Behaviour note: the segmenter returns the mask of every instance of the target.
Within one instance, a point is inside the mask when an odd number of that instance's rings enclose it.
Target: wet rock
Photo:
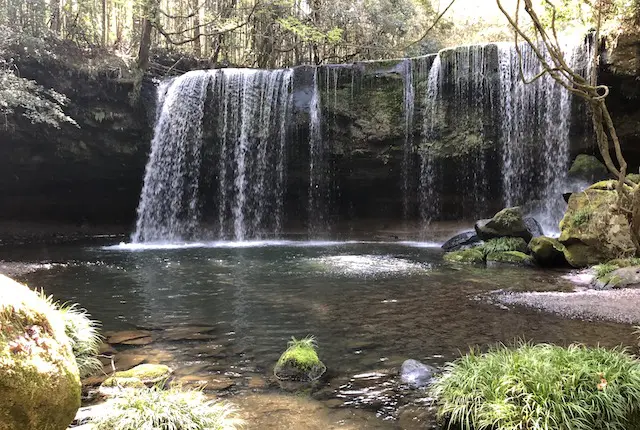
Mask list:
[[[461,250],[446,253],[443,257],[444,260],[448,262],[455,263],[480,264],[484,263],[484,255],[482,251],[476,248],[469,249]]]
[[[437,418],[437,412],[434,407],[430,407],[418,405],[408,405],[401,408],[398,413],[398,423],[400,428],[404,430],[426,430],[424,429],[433,430],[440,429]]]
[[[400,376],[402,382],[414,388],[420,388],[429,385],[432,381],[436,369],[430,366],[424,364],[416,360],[410,359],[404,361],[401,367]]]
[[[130,345],[141,345],[147,343],[131,343],[139,340],[144,339],[150,338],[152,333],[150,331],[138,330],[129,330],[125,331],[115,332],[109,333],[105,333],[106,338],[108,344],[115,345],[121,344]],[[145,340],[140,342],[147,342]]]
[[[490,253],[487,257],[487,267],[497,267],[505,265],[513,266],[512,265],[518,266],[529,267],[535,266],[535,262],[531,256],[521,252],[517,251],[506,251],[504,252],[496,252]]]
[[[574,161],[569,170],[568,175],[570,179],[576,179],[592,183],[593,182],[606,179],[608,175],[608,171],[604,164],[594,156],[585,154],[579,154]]]
[[[626,215],[616,209],[619,195],[615,189],[617,181],[603,181],[593,185],[581,193],[575,193],[570,197],[567,210],[560,224],[561,233],[559,241],[566,246],[565,256],[568,262],[574,267],[584,267],[617,258],[626,258],[633,257],[636,251],[632,239],[632,228]]]
[[[564,254],[566,250],[565,246],[556,239],[543,236],[535,237],[529,242],[528,246],[537,263],[541,266],[546,267],[564,266],[568,264]]]
[[[523,219],[525,225],[527,229],[532,235],[535,239],[535,237],[543,236],[544,233],[542,227],[538,221],[533,217],[524,217]]]
[[[207,341],[214,340],[215,336],[210,333],[216,329],[214,327],[206,326],[187,326],[185,327],[171,328],[163,331],[159,338],[163,340],[172,341]]]
[[[167,365],[154,364],[142,364],[126,371],[121,371],[117,372],[111,377],[106,380],[102,385],[111,386],[118,385],[122,382],[120,381],[137,379],[144,384],[149,386],[165,380],[174,372]]]
[[[592,286],[597,289],[640,288],[640,266],[634,266],[630,267],[625,267],[617,269],[593,281]]]
[[[448,252],[460,250],[467,247],[471,246],[481,241],[474,229],[469,231],[463,232],[454,236],[444,243],[441,248]]]
[[[269,385],[268,384],[265,378],[260,375],[255,375],[248,378],[247,385],[248,388],[253,390],[256,389],[261,389],[265,388]]]
[[[174,381],[179,385],[183,385],[200,388],[205,390],[220,391],[226,390],[235,385],[234,379],[219,375],[187,375],[178,378]]]
[[[528,230],[523,218],[521,209],[518,207],[506,208],[497,213],[493,218],[489,219],[480,220],[476,222],[475,227],[478,237],[484,240],[500,237],[521,237],[528,242],[532,237],[532,233]]]

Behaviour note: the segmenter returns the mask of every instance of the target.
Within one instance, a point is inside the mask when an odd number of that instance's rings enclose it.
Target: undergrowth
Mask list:
[[[578,430],[640,430],[640,362],[622,350],[612,350],[574,345],[567,348],[545,344],[535,345],[522,343],[513,348],[502,345],[494,347],[486,354],[474,351],[448,365],[443,376],[434,385],[433,392],[440,405],[439,415],[453,428],[461,430],[563,430],[567,429]]]

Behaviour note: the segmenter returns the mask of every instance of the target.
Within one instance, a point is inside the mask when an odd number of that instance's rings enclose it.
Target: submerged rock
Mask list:
[[[556,239],[543,236],[539,237],[535,237],[529,242],[528,247],[538,264],[545,267],[550,267],[568,265],[565,256],[566,247]]]
[[[568,174],[569,178],[582,180],[587,182],[591,182],[606,179],[608,175],[608,171],[606,167],[599,159],[592,155],[583,154],[579,154],[574,161],[569,170]]]
[[[486,259],[488,267],[497,267],[503,265],[532,266],[535,266],[535,262],[531,256],[519,251],[506,251],[502,252],[494,252],[489,254]]]
[[[451,238],[444,243],[441,248],[448,252],[452,251],[456,251],[476,244],[481,241],[474,229],[469,231],[466,231],[456,235]]]
[[[100,392],[104,395],[108,396],[116,394],[122,389],[135,388],[142,388],[160,383],[167,380],[172,375],[172,369],[165,365],[155,364],[141,364],[126,371],[121,371],[117,372],[112,376],[106,379],[100,386]]]
[[[326,372],[326,367],[319,358],[316,349],[316,343],[314,337],[309,337],[299,340],[293,338],[288,343],[288,348],[280,357],[274,369],[275,376],[281,381],[312,382],[317,380]]]
[[[615,189],[617,181],[603,181],[593,185],[584,191],[572,194],[569,200],[568,208],[560,224],[561,234],[559,240],[566,248],[565,255],[569,263],[575,267],[582,267],[595,264],[617,258],[629,258],[635,255],[636,250],[631,238],[631,226],[626,215],[617,209],[618,195]]]
[[[71,341],[65,331],[65,323],[60,312],[32,290],[0,274],[0,430],[26,430],[65,429],[73,420],[80,405],[81,387],[78,367],[72,351]]]
[[[478,220],[475,225],[475,229],[479,237],[484,240],[500,237],[521,237],[528,242],[533,237],[532,233],[528,230],[523,218],[521,209],[518,207],[506,208],[500,211],[490,219]]]
[[[443,259],[448,262],[457,263],[464,263],[479,264],[484,263],[484,253],[480,249],[476,248],[470,248],[472,249],[467,249],[449,252],[444,255]]]
[[[401,367],[400,376],[402,382],[414,388],[419,388],[427,386],[432,382],[436,369],[430,366],[424,364],[416,360],[410,359],[404,361]]]

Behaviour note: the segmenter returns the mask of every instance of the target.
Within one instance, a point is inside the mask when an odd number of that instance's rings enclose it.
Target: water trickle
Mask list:
[[[437,187],[439,183],[435,163],[433,150],[428,146],[421,149],[420,156],[420,215],[424,224],[428,225],[433,219],[439,215],[440,211],[439,199],[440,191]],[[442,65],[439,54],[433,61],[428,73],[427,82],[427,88],[423,102],[424,109],[423,118],[423,138],[426,143],[436,139],[435,128],[437,119],[439,115],[439,96],[442,83],[441,67]]]
[[[404,115],[404,139],[402,169],[403,214],[406,219],[409,215],[410,209],[410,192],[412,171],[413,137],[413,128],[415,101],[415,94],[413,74],[413,62],[410,58],[403,61],[403,68],[402,68],[404,88],[404,101],[403,105]]]
[[[136,230],[132,238],[134,242],[177,242],[199,238],[207,231],[217,231],[217,238],[244,240],[279,231],[282,221],[288,116],[290,112],[292,71],[288,69],[271,71],[240,69],[190,72],[160,86],[158,93],[159,112],[139,206]]]
[[[327,210],[329,186],[329,182],[328,155],[325,142],[322,135],[322,120],[321,101],[319,83],[319,67],[314,68],[312,91],[309,107],[309,169],[310,175],[308,204],[309,216],[309,233],[314,236],[324,232],[328,229]]]

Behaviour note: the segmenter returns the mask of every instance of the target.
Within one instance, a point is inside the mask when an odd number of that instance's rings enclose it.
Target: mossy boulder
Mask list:
[[[604,164],[594,156],[585,154],[579,154],[574,161],[569,170],[568,175],[570,178],[582,180],[589,182],[599,181],[607,178],[608,174],[608,170]]]
[[[77,363],[72,351],[71,341],[65,332],[65,323],[59,311],[49,302],[25,286],[0,274],[0,430],[65,430],[73,420],[81,402],[81,385]]]
[[[479,237],[484,240],[500,237],[521,237],[527,242],[533,237],[532,233],[528,230],[523,218],[522,212],[519,207],[514,207],[510,208],[506,208],[495,214],[493,218],[476,221],[475,229]]]
[[[505,265],[528,266],[535,266],[535,262],[531,256],[522,252],[516,251],[503,251],[501,252],[493,252],[487,255],[486,261],[488,267],[495,267]]]
[[[482,250],[477,247],[475,248],[467,249],[449,252],[444,254],[444,260],[451,263],[481,264],[485,262],[484,261],[485,255]]]
[[[326,367],[319,358],[316,350],[317,346],[315,339],[311,336],[300,340],[293,338],[288,343],[288,347],[278,360],[274,369],[274,374],[279,380],[284,381],[312,382],[317,380],[326,372]]]
[[[547,267],[562,266],[567,265],[567,261],[564,254],[566,250],[565,246],[556,239],[543,236],[535,237],[529,242],[528,246],[529,250],[538,264],[541,266]]]
[[[565,254],[568,262],[574,267],[582,267],[608,261],[617,258],[629,258],[635,255],[636,250],[631,238],[631,226],[626,215],[617,209],[618,194],[615,189],[617,181],[602,181],[593,185],[581,193],[573,193],[569,199],[567,211],[560,224],[561,234],[559,240],[566,247]]]

